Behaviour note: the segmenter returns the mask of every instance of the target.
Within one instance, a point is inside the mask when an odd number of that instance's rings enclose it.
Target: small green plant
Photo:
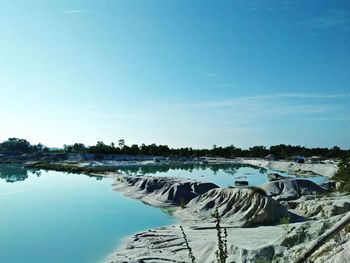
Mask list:
[[[290,224],[290,217],[283,217],[280,219],[280,223],[285,231],[288,232],[290,228],[289,222]]]
[[[180,202],[180,206],[183,210],[186,206],[187,202],[185,198],[184,197],[180,197],[179,202]]]
[[[226,263],[227,257],[228,259],[227,240],[227,231],[225,227],[223,235],[222,233],[222,227],[220,226],[221,218],[217,208],[216,208],[215,212],[212,216],[215,218],[216,222],[216,226],[218,242],[218,248],[216,252],[215,253],[217,258],[217,262],[220,263]]]
[[[345,159],[345,158],[341,160],[338,165],[338,170],[334,176],[332,178],[341,183],[340,184],[339,190],[345,192],[350,192],[350,158]]]
[[[189,243],[186,235],[184,231],[182,226],[180,226],[181,231],[184,239],[185,241],[186,247],[188,251],[189,255],[190,258],[192,263],[195,263],[195,258],[193,254],[192,249],[189,245]]]
[[[226,255],[226,258],[228,258],[228,254],[227,243],[227,236],[228,238],[227,230],[228,229],[224,228],[224,242],[223,240],[224,244],[224,248],[225,250],[224,251]]]
[[[216,254],[217,262],[220,263],[226,263],[226,262],[228,258],[228,250],[227,243],[228,235],[227,230],[226,228],[222,228],[220,224],[221,220],[221,217],[219,213],[217,207],[215,211],[212,215],[215,219],[215,227],[217,231],[218,244],[217,245],[218,247],[215,253]],[[186,247],[188,251],[189,257],[190,258],[192,263],[195,263],[195,258],[193,254],[192,249],[189,245],[189,243],[186,235],[184,231],[182,226],[180,226],[181,231],[184,239],[185,241]]]

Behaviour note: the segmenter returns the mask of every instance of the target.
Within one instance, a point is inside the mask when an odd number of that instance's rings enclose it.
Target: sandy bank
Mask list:
[[[338,163],[332,160],[328,160],[323,163],[298,163],[290,161],[271,161],[263,159],[246,159],[242,158],[237,162],[244,164],[248,164],[263,168],[279,171],[286,172],[293,174],[302,175],[320,175],[328,177],[332,177],[338,169]]]
[[[108,260],[108,262],[118,263],[123,262],[143,262],[147,263],[168,262],[190,262],[183,238],[180,228],[177,225],[168,227],[160,228],[147,231],[134,235],[121,249]],[[230,254],[239,254],[250,260],[258,259],[255,252],[260,250],[268,253],[269,248],[266,249],[266,244],[274,243],[284,235],[284,231],[282,227],[262,227],[258,228],[232,228],[228,229],[228,250]],[[194,229],[186,224],[183,229],[188,237],[189,244],[193,249],[193,253],[196,258],[196,262],[207,263],[216,262],[215,251],[217,244],[217,233],[213,224],[210,228],[202,229]]]
[[[227,240],[228,262],[246,263],[267,262],[280,262],[287,263],[294,262],[300,253],[312,245],[316,237],[322,235],[331,227],[336,225],[342,216],[336,216],[329,219],[287,225],[286,227],[280,226],[265,226],[253,228],[227,228]],[[116,252],[106,261],[110,263],[131,262],[157,263],[174,262],[191,263],[179,225],[174,225],[150,230],[139,233],[133,236]],[[182,224],[189,243],[197,262],[204,263],[217,263],[215,253],[217,249],[217,232],[213,223],[205,228],[199,228],[196,226]],[[347,232],[343,231],[320,248],[311,258],[311,262],[321,263],[322,262],[349,263],[348,252],[350,245],[350,236]]]

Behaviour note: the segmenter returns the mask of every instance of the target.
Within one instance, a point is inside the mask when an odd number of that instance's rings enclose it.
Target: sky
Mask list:
[[[13,137],[25,138],[32,143],[42,143],[50,147],[58,147],[76,142],[92,145],[99,141],[109,144],[123,138],[128,145],[146,143],[166,144],[172,147],[210,148],[215,144],[219,146],[233,145],[245,148],[257,145],[271,146],[281,143],[311,147],[330,147],[337,145],[348,150],[350,145],[350,1],[301,1],[267,1],[231,0],[225,1],[187,0],[25,0],[0,1],[0,141]]]

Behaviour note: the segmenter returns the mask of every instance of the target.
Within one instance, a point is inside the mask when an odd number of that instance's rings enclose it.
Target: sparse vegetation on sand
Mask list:
[[[215,218],[215,228],[217,231],[217,237],[218,241],[217,245],[217,249],[215,253],[216,257],[218,263],[226,263],[226,262],[228,258],[227,237],[228,237],[227,230],[226,228],[223,229],[220,224],[221,221],[221,217],[218,211],[218,209],[216,209],[212,216]],[[184,231],[182,226],[180,226],[180,227],[189,255],[190,258],[192,263],[195,263],[195,258],[193,254],[192,248],[189,246],[189,242],[188,241],[187,236]]]
[[[340,182],[340,185],[339,190],[346,192],[350,192],[350,158],[346,158],[348,159],[342,159],[342,160],[338,165],[338,170],[334,176],[333,179]]]
[[[195,258],[193,254],[192,248],[189,246],[189,242],[188,241],[187,236],[184,231],[182,226],[180,226],[181,231],[186,245],[187,251],[188,249],[189,258],[190,258],[192,263],[195,263]]]

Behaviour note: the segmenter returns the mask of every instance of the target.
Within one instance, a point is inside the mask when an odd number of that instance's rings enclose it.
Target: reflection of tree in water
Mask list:
[[[209,167],[213,172],[215,176],[219,170],[222,170],[224,173],[229,174],[233,176],[237,173],[239,169],[244,168],[250,168],[254,169],[259,170],[260,173],[266,173],[266,169],[262,168],[259,168],[255,166],[247,164],[231,164],[227,163],[229,164],[214,164],[208,165],[208,169]]]
[[[86,174],[88,177],[93,178],[94,178],[98,181],[103,180],[104,177],[102,176],[96,175]]]
[[[28,178],[28,171],[20,166],[21,165],[6,164],[2,165],[0,165],[0,178],[5,180],[6,182],[11,183],[17,182],[19,181],[23,181]]]
[[[231,175],[234,176],[237,172],[239,168],[235,166],[234,167],[226,168],[228,169],[223,169],[223,172]]]
[[[40,177],[42,173],[41,174],[41,170],[28,170],[29,172],[38,177]]]
[[[225,173],[232,175],[235,175],[239,169],[245,167],[257,169],[262,173],[266,173],[266,169],[262,168],[258,168],[258,167],[247,164],[190,164],[186,164],[176,163],[174,164],[153,164],[138,166],[137,165],[120,167],[120,171],[127,174],[139,174],[143,175],[161,173],[166,173],[172,170],[174,171],[179,170],[193,172],[193,170],[204,171],[209,168],[215,176],[221,169]]]
[[[2,179],[9,183],[13,183],[26,180],[28,177],[29,173],[30,173],[38,177],[42,175],[40,170],[29,170],[24,168],[20,165],[16,164],[1,164],[0,167],[0,179]]]

